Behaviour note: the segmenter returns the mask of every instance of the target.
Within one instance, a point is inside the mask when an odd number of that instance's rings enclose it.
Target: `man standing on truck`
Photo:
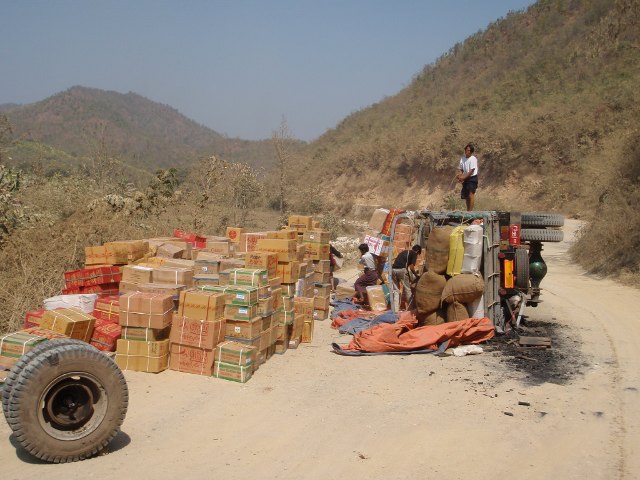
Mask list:
[[[456,176],[459,183],[462,183],[461,196],[466,202],[467,211],[472,211],[474,206],[475,194],[478,184],[478,163],[477,158],[473,155],[474,151],[474,146],[471,144],[467,144],[464,149],[464,154],[460,159],[458,172]]]

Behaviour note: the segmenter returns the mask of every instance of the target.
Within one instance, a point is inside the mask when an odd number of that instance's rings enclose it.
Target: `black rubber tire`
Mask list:
[[[529,258],[528,251],[523,248],[519,248],[515,250],[515,284],[516,288],[526,290],[529,286]]]
[[[7,376],[2,391],[2,407],[5,418],[8,422],[8,412],[9,404],[14,382],[18,377],[25,365],[29,363],[34,358],[41,353],[48,350],[59,346],[76,344],[87,345],[86,343],[80,340],[63,338],[65,339],[54,339],[45,341],[37,345],[19,358],[16,364],[12,367]]]
[[[118,432],[126,414],[128,403],[128,389],[122,372],[114,362],[101,352],[88,344],[60,346],[44,351],[27,363],[14,383],[10,401],[8,422],[13,430],[16,441],[28,452],[37,458],[48,462],[61,463],[76,461],[95,455],[107,445]]]
[[[555,242],[561,242],[563,239],[563,231],[559,230],[543,229],[528,229],[522,228],[520,234],[520,239],[527,241]]]
[[[553,227],[560,227],[564,225],[564,215],[559,214],[531,212],[521,213],[521,225],[524,229],[528,226]]]

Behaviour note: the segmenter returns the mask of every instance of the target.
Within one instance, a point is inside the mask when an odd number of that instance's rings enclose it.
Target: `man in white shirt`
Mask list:
[[[363,243],[359,245],[358,249],[360,250],[361,256],[359,264],[363,265],[364,273],[354,282],[355,295],[352,300],[355,304],[365,304],[367,299],[366,292],[366,286],[373,286],[377,284],[379,278],[376,270],[375,259],[369,249],[368,245]]]
[[[461,198],[465,200],[466,202],[467,211],[472,211],[474,206],[475,194],[478,184],[478,163],[477,158],[473,155],[474,147],[472,144],[467,144],[464,149],[464,154],[460,159],[459,168],[456,177],[459,183],[462,183]]]

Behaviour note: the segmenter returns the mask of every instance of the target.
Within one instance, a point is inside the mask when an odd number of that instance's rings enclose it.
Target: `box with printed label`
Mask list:
[[[24,326],[27,328],[41,325],[42,317],[45,311],[44,309],[37,309],[39,310],[30,311],[25,314]]]
[[[217,320],[224,317],[224,312],[226,296],[223,292],[216,292],[194,289],[181,291],[179,305],[178,314],[195,320]]]
[[[156,341],[148,342],[119,339],[117,343],[115,359],[117,365],[124,370],[130,370],[153,373],[158,373],[167,369],[169,358],[169,340]]]
[[[304,232],[304,231],[313,228],[313,219],[311,216],[295,215],[290,215],[288,221],[288,225],[290,229],[294,229],[300,232]]]
[[[198,253],[198,259],[195,260],[194,269],[194,275],[211,274],[218,274],[220,270],[221,260],[219,259],[211,260],[213,259],[203,259],[203,254],[209,252]]]
[[[268,236],[265,238],[275,239],[279,239],[294,240],[298,241],[298,234],[297,230],[291,229],[284,229],[277,231],[270,231],[266,232]]]
[[[273,253],[277,254],[279,262],[289,262],[297,259],[297,245],[295,240],[277,239],[259,239],[255,250]]]
[[[201,375],[211,376],[213,372],[213,366],[215,354],[213,350],[201,348],[175,343],[170,343],[170,353],[169,368],[173,370]]]
[[[121,294],[140,292],[141,293],[159,294],[171,296],[176,302],[178,301],[180,292],[188,288],[184,285],[174,285],[153,283],[149,284],[131,284],[127,282],[120,282],[119,289]]]
[[[45,311],[40,326],[41,328],[63,334],[67,337],[84,341],[88,343],[90,341],[96,319],[91,315],[87,314],[76,308],[60,308],[58,309]]]
[[[226,230],[226,236],[231,242],[236,243],[240,243],[241,239],[241,236],[245,233],[245,229],[240,227],[227,227]]]
[[[257,269],[266,270],[269,279],[277,276],[278,257],[276,253],[254,251],[245,253],[245,267],[249,269]]]
[[[220,319],[211,321],[205,320],[196,320],[175,314],[174,313],[170,336],[171,342],[189,346],[212,350],[219,343],[223,341],[225,333],[226,323],[226,319]]]
[[[220,280],[220,285],[239,285],[260,287],[269,286],[267,270],[242,268],[237,268],[235,269],[230,269],[219,272]]]
[[[220,285],[220,278],[218,274],[201,274],[199,275],[194,275],[193,280],[193,285],[195,289],[202,286],[211,285]]]
[[[308,230],[303,233],[303,243],[312,243],[329,244],[331,238],[331,234],[329,231],[321,230],[312,230]]]
[[[259,315],[259,311],[258,304],[246,305],[240,305],[226,304],[224,312],[224,317],[227,319],[243,321],[247,322],[252,320]]]
[[[240,241],[237,245],[240,252],[250,252],[258,250],[257,243],[259,239],[264,239],[268,236],[266,232],[251,232],[249,233],[245,233],[241,235]]]
[[[215,350],[215,361],[221,361],[228,364],[242,365],[244,366],[251,365],[255,360],[258,348],[249,346],[245,344],[233,341],[225,341],[217,346]]]
[[[102,351],[106,351],[110,352],[115,351],[117,341],[121,336],[122,327],[120,325],[111,323],[106,323],[95,327],[91,337],[90,344]]]
[[[243,366],[225,363],[216,361],[214,365],[213,374],[214,377],[237,382],[242,383],[246,383],[251,378],[253,371],[253,365]]]
[[[0,336],[0,366],[9,369],[17,362],[19,358],[41,342],[48,341],[45,337],[23,332],[16,332]]]
[[[143,341],[147,342],[150,341],[160,341],[169,338],[170,326],[168,326],[162,329],[147,328],[141,327],[132,327],[122,326],[122,333],[121,338],[126,340]]]
[[[226,295],[225,304],[244,305],[250,305],[257,304],[259,299],[258,293],[259,289],[257,287],[232,285],[220,286],[211,286],[209,285],[200,287],[202,290],[222,292]]]
[[[252,340],[260,336],[262,325],[262,317],[257,316],[249,321],[226,319],[225,337],[234,337],[234,339]]]
[[[310,298],[298,297],[294,299],[294,308],[295,312],[304,316],[305,320],[311,320],[313,316],[314,302],[314,298],[312,297]]]
[[[120,310],[120,325],[127,326],[162,329],[170,325],[172,317],[173,307],[173,297],[170,295],[133,292],[121,296],[119,308]]]
[[[153,274],[154,283],[176,285],[185,285],[189,288],[192,284],[193,278],[193,269],[170,267],[154,267]]]
[[[280,287],[272,289],[273,307],[274,311],[279,309],[283,307],[282,291],[281,287]]]

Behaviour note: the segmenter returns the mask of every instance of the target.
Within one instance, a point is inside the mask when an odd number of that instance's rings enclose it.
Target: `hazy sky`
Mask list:
[[[395,94],[410,83],[414,75],[454,45],[511,11],[526,8],[533,0],[213,0],[206,1],[116,0],[0,0],[0,103],[32,103],[76,85],[80,85],[125,93],[131,91],[175,108],[188,117],[228,136],[250,139],[269,138],[285,116],[292,135],[310,141],[338,124],[345,116]]]

